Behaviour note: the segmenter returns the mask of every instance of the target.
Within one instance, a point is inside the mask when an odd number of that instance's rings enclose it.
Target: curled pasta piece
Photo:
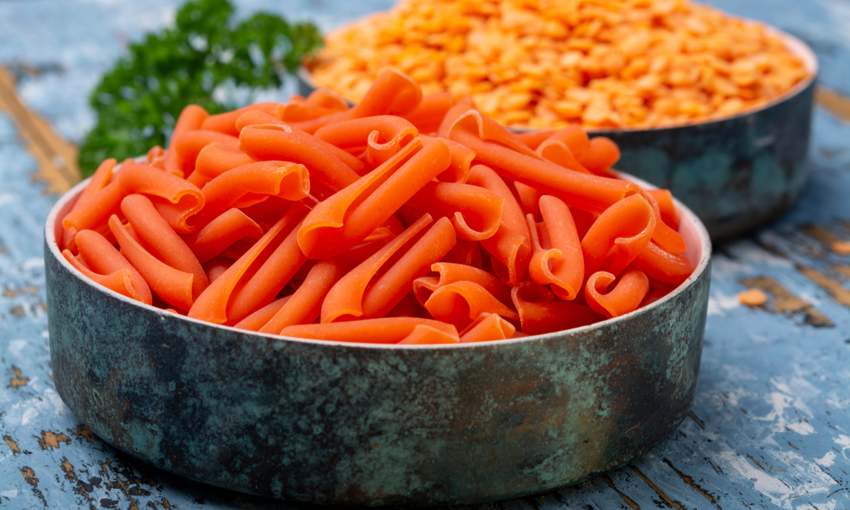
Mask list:
[[[259,309],[237,323],[233,327],[238,329],[259,332],[261,328],[271,320],[286,303],[291,299],[291,295],[274,300],[269,304]]]
[[[537,155],[530,156],[494,142],[484,140],[464,122],[465,117],[461,116],[455,123],[450,134],[450,138],[464,144],[475,152],[477,161],[494,169],[503,177],[521,182],[564,200],[568,205],[595,212],[600,212],[627,196],[641,192],[640,188],[634,183],[571,171],[564,171],[564,168],[548,161],[537,159]]]
[[[642,189],[642,196],[649,202],[656,220],[654,229],[652,233],[652,240],[659,245],[662,249],[675,253],[684,253],[687,247],[683,237],[666,223],[663,218],[660,206],[654,195]]]
[[[291,297],[258,331],[265,333],[279,334],[285,327],[298,324],[311,324],[320,316],[323,301],[329,291],[347,271],[347,265],[338,258],[318,261],[309,271],[304,281]]]
[[[497,340],[502,340],[511,338],[517,329],[509,322],[503,319],[500,315],[491,313],[482,313],[466,328],[460,332],[460,343],[468,343]]]
[[[544,221],[540,226],[535,223],[532,216],[528,214],[527,219],[532,239],[533,253],[529,267],[529,273],[533,281],[541,285],[551,285],[551,290],[561,299],[571,301],[579,294],[584,278],[584,261],[581,244],[570,210],[561,200],[545,194],[540,200],[540,210]]]
[[[406,202],[404,209],[416,211],[420,215],[426,212],[435,217],[446,217],[450,218],[460,239],[479,241],[494,236],[500,227],[504,201],[502,197],[484,188],[467,184],[443,183],[432,181],[427,184]]]
[[[613,274],[602,271],[596,272],[589,277],[585,290],[585,299],[589,306],[595,311],[609,318],[621,316],[636,310],[649,291],[649,279],[645,273],[635,269],[627,269],[620,277],[614,288],[608,292],[609,287],[617,278]]]
[[[471,97],[465,96],[457,100],[453,106],[449,108],[442,120],[436,134],[442,138],[448,138],[451,129],[457,119],[466,112],[474,108]]]
[[[419,133],[415,126],[401,117],[383,115],[349,120],[327,125],[319,129],[314,133],[317,138],[342,149],[366,147],[365,157],[367,162],[374,167],[383,163],[398,152],[413,139],[417,137]]]
[[[132,289],[131,294],[121,293],[147,304],[152,304],[152,296],[150,288],[141,275],[133,266],[103,235],[91,230],[84,230],[79,233],[78,238],[79,257],[85,264],[95,272],[102,275],[108,275],[119,271],[126,270],[130,272]]]
[[[664,250],[653,242],[650,242],[631,263],[634,268],[638,269],[654,279],[669,284],[677,286],[683,283],[694,272],[694,266],[690,260],[685,256],[681,254],[671,253]]]
[[[197,158],[194,172],[189,176],[188,180],[200,188],[209,181],[228,171],[237,167],[255,162],[254,160],[237,147],[218,142],[214,142],[204,147],[199,153]]]
[[[592,225],[581,241],[581,247],[584,254],[586,275],[591,275],[600,269],[618,275],[649,243],[656,224],[656,220],[652,208],[642,195],[633,195],[616,203],[602,213]]]
[[[581,126],[576,125],[572,125],[561,129],[554,131],[545,139],[551,141],[559,141],[565,144],[569,149],[574,158],[576,158],[579,162],[590,145],[590,140],[586,132]]]
[[[606,318],[583,303],[560,301],[545,287],[530,281],[524,281],[512,289],[512,299],[520,318],[522,333],[529,335],[545,334],[584,326],[598,322]]]
[[[438,130],[441,122],[448,110],[453,106],[454,102],[453,94],[448,91],[424,95],[421,101],[417,107],[402,117],[413,124],[422,133],[432,133]]]
[[[113,170],[118,162],[113,158],[108,158],[99,165],[86,187],[80,194],[72,207],[71,212],[78,209],[92,197],[96,193],[105,187],[111,179]],[[67,248],[74,252],[76,251],[74,240],[77,230],[73,228],[63,230],[62,247]]]
[[[208,112],[202,107],[198,105],[190,104],[183,109],[176,122],[171,138],[172,143],[169,146],[165,154],[163,162],[163,166],[166,171],[177,176],[182,177],[185,175],[177,153],[174,149],[173,145],[173,141],[187,132],[200,129],[204,121],[208,116]]]
[[[453,249],[443,258],[443,261],[471,266],[479,269],[483,267],[483,258],[479,247],[479,243],[474,241],[469,241],[462,239],[458,239],[457,243]]]
[[[672,194],[669,190],[663,189],[646,189],[646,193],[650,195],[655,200],[658,205],[662,221],[674,230],[678,232],[679,224],[678,216],[675,207]]]
[[[554,133],[558,130],[551,129],[541,129],[539,130],[516,133],[518,139],[524,143],[530,150],[536,150],[539,145],[550,137]]]
[[[194,300],[209,284],[205,271],[190,247],[172,230],[146,196],[133,194],[124,198],[121,204],[121,209],[136,234],[142,241],[144,246],[161,261],[178,270],[193,275],[193,282],[192,295]]]
[[[519,316],[517,312],[500,301],[482,286],[470,281],[461,281],[438,287],[423,305],[435,319],[452,324],[461,329],[467,326],[482,313],[495,313],[506,318],[518,320]]]
[[[431,271],[439,274],[435,276],[424,276],[413,281],[413,292],[419,304],[424,305],[434,292],[440,288],[454,283],[467,281],[474,283],[482,287],[494,297],[504,304],[510,306],[512,302],[510,288],[488,272],[478,268],[467,265],[442,261],[431,265]]]
[[[389,344],[400,343],[411,337],[407,344],[448,343],[459,343],[460,339],[455,327],[435,320],[407,317],[393,317],[389,318],[367,319],[349,322],[315,324],[288,326],[279,333],[283,336],[344,342]]]
[[[238,294],[236,290],[245,290],[245,282],[258,274],[260,269],[283,244],[307,212],[307,208],[300,202],[296,202],[289,209],[256,243],[221,275],[211,283],[195,302],[189,312],[189,317],[218,324],[234,324],[246,317],[259,306],[264,306],[273,300],[275,292],[267,302],[262,303],[265,293],[258,299],[254,296],[248,306],[249,310],[243,310],[244,315],[237,318],[231,314],[230,305]],[[290,263],[291,274],[303,264],[303,257],[299,252]],[[274,285],[280,283],[280,291],[288,281],[287,277],[282,283],[278,281],[268,282]],[[283,250],[283,255],[289,255],[288,250]]]
[[[514,285],[526,275],[531,255],[531,249],[530,234],[521,207],[503,179],[491,169],[482,165],[476,165],[470,171],[468,184],[480,186],[493,192],[502,197],[504,201],[500,227],[493,236],[481,241],[481,247],[492,255],[493,270],[499,278],[510,285]]]
[[[575,158],[566,144],[558,140],[549,139],[540,144],[534,152],[539,155],[541,159],[554,163],[562,167],[579,172],[588,174],[591,172],[585,168]]]
[[[302,122],[316,119],[332,113],[346,111],[348,106],[342,98],[331,91],[327,89],[318,89],[313,92],[306,99],[296,95],[291,97],[289,101],[284,105],[283,112],[281,119],[287,122]]]
[[[530,186],[514,181],[513,186],[520,205],[524,214],[530,214],[536,222],[542,218],[540,216],[539,201],[543,194],[542,192]]]
[[[388,68],[381,72],[360,102],[343,114],[345,116],[341,120],[353,119],[383,115],[402,115],[412,112],[420,103],[422,99],[421,89],[412,78],[395,70]]]
[[[219,114],[211,115],[202,122],[200,129],[214,131],[238,138],[239,132],[236,126],[236,122],[241,115],[249,111],[259,111],[279,119],[283,117],[285,106],[281,103],[271,102],[251,104],[243,108]]]
[[[338,255],[359,243],[376,228],[386,222],[406,202],[427,183],[449,166],[450,156],[448,146],[440,140],[423,148],[419,140],[415,139],[392,158],[345,189],[335,194],[317,205],[306,218],[298,236],[299,247],[310,258],[327,258]]]
[[[322,145],[323,141],[312,136],[282,125],[256,125],[245,127],[240,134],[240,140],[244,151],[255,160],[268,160],[287,161],[304,165],[310,173],[310,177],[324,184],[336,192],[356,182],[360,176]]]
[[[600,175],[606,175],[607,171],[620,159],[620,152],[618,147],[613,141],[606,137],[599,136],[590,139],[586,148],[581,154],[579,163],[595,174]]]
[[[361,317],[370,318],[383,316],[397,304],[410,289],[413,281],[427,273],[431,265],[445,255],[453,246],[456,240],[453,228],[447,219],[442,218],[426,231],[426,227],[433,221],[426,213],[406,230],[344,276],[327,294],[321,309],[321,322],[329,322]]]
[[[214,219],[200,230],[192,234],[186,235],[183,239],[202,265],[223,252],[236,241],[246,238],[256,240],[262,237],[264,233],[263,229],[253,220],[239,209],[230,209]]]
[[[474,109],[470,109],[460,115],[449,129],[447,138],[454,139],[453,132],[462,131],[471,134],[480,140],[494,143],[502,147],[510,149],[520,154],[536,159],[540,159],[539,155],[532,150],[514,133],[494,120]]]
[[[117,216],[113,214],[108,221],[111,230],[121,248],[123,254],[138,271],[150,287],[152,291],[165,301],[179,309],[186,310],[191,308],[193,301],[193,274],[176,269],[162,262],[152,255],[127,233]]]
[[[221,143],[235,147],[239,147],[239,139],[234,136],[224,134],[216,131],[202,130],[193,130],[174,136],[169,149],[176,152],[176,162],[183,175],[187,175],[194,170],[198,155],[203,148],[211,143]]]
[[[356,157],[349,153],[308,133],[260,111],[253,110],[244,113],[237,121],[237,126],[240,131],[246,126],[273,125],[284,126],[283,130],[292,134],[292,136],[303,140],[308,144],[316,144],[328,152],[354,171],[360,176],[367,171],[368,167]]]
[[[437,180],[443,182],[466,183],[472,163],[475,158],[475,153],[466,146],[455,141],[443,138],[449,147],[451,155],[451,163],[448,169],[444,172],[437,176]],[[420,135],[420,137],[425,144],[431,143],[436,138],[425,135]]]
[[[309,193],[310,182],[307,170],[303,165],[279,161],[262,161],[240,166],[222,174],[208,183],[202,190],[205,197],[205,206],[199,213],[188,219],[189,226],[199,228],[232,207],[241,208],[250,206],[265,200],[271,195],[289,201],[296,201],[305,198]]]
[[[65,249],[62,253],[64,257],[72,266],[89,279],[99,285],[124,296],[137,301],[144,302],[142,297],[138,294],[134,284],[134,278],[129,270],[123,269],[104,275],[96,273],[87,267],[72,254],[69,250]]]

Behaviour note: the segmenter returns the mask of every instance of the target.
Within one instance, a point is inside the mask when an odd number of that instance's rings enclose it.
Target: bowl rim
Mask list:
[[[605,136],[609,134],[654,132],[708,126],[723,122],[735,120],[764,111],[788,100],[804,91],[816,81],[820,70],[820,66],[817,56],[808,44],[796,36],[762,21],[738,16],[729,16],[733,19],[759,25],[767,32],[783,40],[787,49],[802,60],[809,73],[807,77],[801,80],[792,87],[758,107],[744,110],[733,115],[694,121],[688,123],[663,126],[609,128],[591,127],[578,124],[589,135]],[[313,89],[325,88],[318,85],[313,78],[312,72],[302,63],[296,72],[296,78],[303,81]],[[507,128],[517,133],[531,133],[555,128],[535,128],[518,125],[506,125]]]
[[[710,237],[704,225],[692,211],[674,197],[674,204],[680,219],[680,226],[689,222],[700,245],[687,252],[699,257],[692,274],[682,283],[661,299],[627,314],[577,328],[536,335],[531,335],[518,338],[469,343],[412,345],[364,343],[290,337],[250,331],[204,321],[175,313],[136,301],[99,285],[81,273],[69,263],[61,253],[55,233],[57,229],[58,215],[63,209],[71,207],[74,200],[89,182],[90,177],[79,183],[60,197],[49,212],[45,224],[44,233],[47,250],[43,256],[53,256],[63,268],[93,289],[126,303],[157,314],[161,320],[173,319],[184,320],[203,326],[223,329],[232,333],[260,337],[273,342],[294,342],[324,346],[331,348],[394,350],[415,350],[436,351],[483,348],[514,345],[520,343],[545,341],[585,332],[627,322],[641,314],[647,313],[683,293],[704,276],[709,267],[712,247]],[[645,189],[655,189],[656,187],[640,179],[623,172],[616,172],[619,177],[635,183]]]

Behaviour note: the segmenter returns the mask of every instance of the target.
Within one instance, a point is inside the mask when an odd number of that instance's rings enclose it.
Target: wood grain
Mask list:
[[[0,109],[8,113],[14,121],[21,137],[25,141],[28,150],[37,161],[39,170],[35,177],[45,182],[49,193],[61,194],[67,191],[82,178],[76,162],[78,151],[76,146],[60,137],[52,128],[47,121],[26,107],[17,95],[14,77],[5,67],[0,65]]]

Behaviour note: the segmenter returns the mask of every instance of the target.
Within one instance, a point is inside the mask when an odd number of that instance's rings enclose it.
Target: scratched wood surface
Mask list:
[[[714,5],[740,15],[765,20],[808,41],[820,57],[822,69],[811,154],[811,182],[798,206],[765,230],[716,246],[704,353],[696,398],[690,416],[669,439],[626,467],[554,493],[479,506],[496,510],[625,509],[722,509],[765,508],[835,510],[850,509],[850,257],[836,255],[829,248],[835,240],[850,240],[850,97],[850,1],[841,0],[713,0]],[[307,506],[256,498],[193,483],[147,466],[106,446],[77,420],[59,398],[51,381],[41,244],[42,224],[57,192],[73,180],[73,146],[93,123],[85,99],[99,76],[120,55],[127,42],[171,22],[178,0],[0,0],[0,135],[0,415],[0,508],[241,509],[294,508],[310,510]],[[392,0],[346,1],[340,0],[250,0],[239,3],[241,16],[261,8],[316,21],[326,30],[371,11],[388,7]],[[762,288],[771,298],[762,308],[740,307],[735,294],[748,287]],[[285,97],[293,88],[267,93]]]

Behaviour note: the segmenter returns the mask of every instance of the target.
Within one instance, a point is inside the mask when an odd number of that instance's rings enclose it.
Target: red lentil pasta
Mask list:
[[[618,179],[610,167],[620,158],[616,145],[604,138],[590,138],[578,127],[516,135],[473,108],[470,100],[442,93],[426,95],[406,76],[387,69],[359,104],[350,108],[336,94],[322,90],[282,103],[264,103],[213,116],[192,104],[180,116],[169,148],[151,148],[144,162],[105,160],[61,222],[64,230],[58,240],[65,259],[85,277],[132,300],[200,320],[266,334],[332,341],[416,345],[496,341],[575,328],[632,312],[665,296],[693,274],[672,196],[666,190],[644,190],[636,184]]]

